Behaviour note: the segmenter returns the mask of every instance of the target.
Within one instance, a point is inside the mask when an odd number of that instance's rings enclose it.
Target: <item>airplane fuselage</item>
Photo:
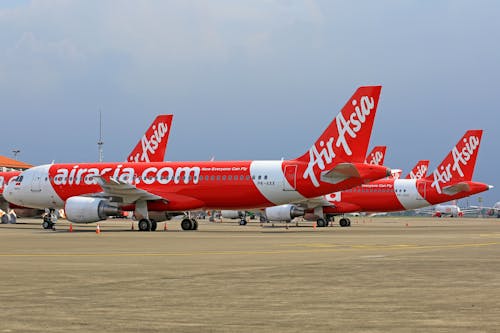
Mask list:
[[[14,182],[6,189],[9,201],[35,208],[64,208],[65,202],[70,197],[103,192],[98,180],[102,179],[130,185],[162,198],[163,199],[149,202],[159,210],[178,211],[196,209],[239,209],[265,207],[301,200],[307,197],[322,195],[333,190],[339,190],[358,185],[367,179],[357,178],[349,178],[336,184],[320,181],[319,186],[313,185],[308,172],[310,167],[306,162],[293,161],[224,161],[136,163],[92,163],[44,165],[25,171],[21,182]],[[385,176],[386,168],[379,166],[370,166],[374,179]]]

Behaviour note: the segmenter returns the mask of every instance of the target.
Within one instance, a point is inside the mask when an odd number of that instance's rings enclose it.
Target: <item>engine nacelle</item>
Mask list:
[[[265,211],[266,216],[269,221],[290,221],[296,217],[303,216],[305,212],[303,208],[295,205],[289,204],[285,204],[287,205],[283,205],[266,208]]]
[[[231,219],[239,219],[244,217],[245,215],[246,214],[242,211],[230,210],[222,210],[221,213],[221,217]]]
[[[122,214],[121,209],[112,205],[108,200],[97,198],[77,196],[69,198],[66,202],[65,207],[66,218],[70,221],[77,223],[89,223],[96,222],[107,219],[110,216],[117,216]]]

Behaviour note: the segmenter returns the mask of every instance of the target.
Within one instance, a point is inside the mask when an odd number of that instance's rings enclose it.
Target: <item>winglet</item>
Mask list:
[[[164,161],[165,154],[169,136],[173,115],[170,114],[166,115],[158,115],[127,158],[127,162],[159,162]]]
[[[481,130],[468,130],[453,148],[451,151],[431,175],[429,175],[426,179],[432,182],[431,186],[439,193],[443,193],[443,188],[463,181],[468,181],[472,179],[480,144],[483,131]]]
[[[425,178],[427,173],[429,164],[429,160],[421,160],[417,162],[417,163],[407,176],[406,175],[405,179],[421,179]]]
[[[310,178],[315,187],[319,186],[318,176],[322,171],[331,169],[335,165],[342,162],[356,162],[360,163],[364,162],[371,134],[376,113],[381,90],[382,86],[367,86],[358,88],[342,109],[308,151],[296,160],[307,163],[307,166],[303,173],[304,178]]]

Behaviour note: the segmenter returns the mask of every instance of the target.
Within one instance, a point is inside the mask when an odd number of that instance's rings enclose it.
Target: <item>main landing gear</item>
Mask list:
[[[57,216],[55,212],[55,209],[49,209],[49,212],[43,217],[43,221],[42,225],[43,229],[53,229],[56,227],[54,227],[57,220]]]
[[[151,219],[141,219],[138,224],[139,231],[155,231],[157,228],[157,222]]]
[[[349,227],[351,226],[351,222],[349,218],[346,218],[344,217],[339,220],[339,225],[342,227]]]
[[[198,223],[195,219],[186,217],[186,218],[183,219],[181,223],[181,228],[184,230],[197,230],[198,228]]]

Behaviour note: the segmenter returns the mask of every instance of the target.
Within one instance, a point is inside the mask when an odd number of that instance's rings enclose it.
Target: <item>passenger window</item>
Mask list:
[[[229,181],[233,180],[232,179],[232,175],[229,175],[228,178]]]
[[[225,181],[226,180],[226,176],[224,176],[226,175],[222,176],[222,180]]]
[[[215,180],[215,176],[212,175],[210,178],[211,181],[214,181]]]
[[[246,180],[250,180],[250,176],[248,174],[246,177]]]
[[[258,180],[261,180],[261,175],[259,175],[258,178]]]
[[[220,181],[220,175],[218,175],[217,177],[216,175],[216,180],[219,181]]]
[[[266,174],[264,177],[264,180],[267,180],[268,176]]]

